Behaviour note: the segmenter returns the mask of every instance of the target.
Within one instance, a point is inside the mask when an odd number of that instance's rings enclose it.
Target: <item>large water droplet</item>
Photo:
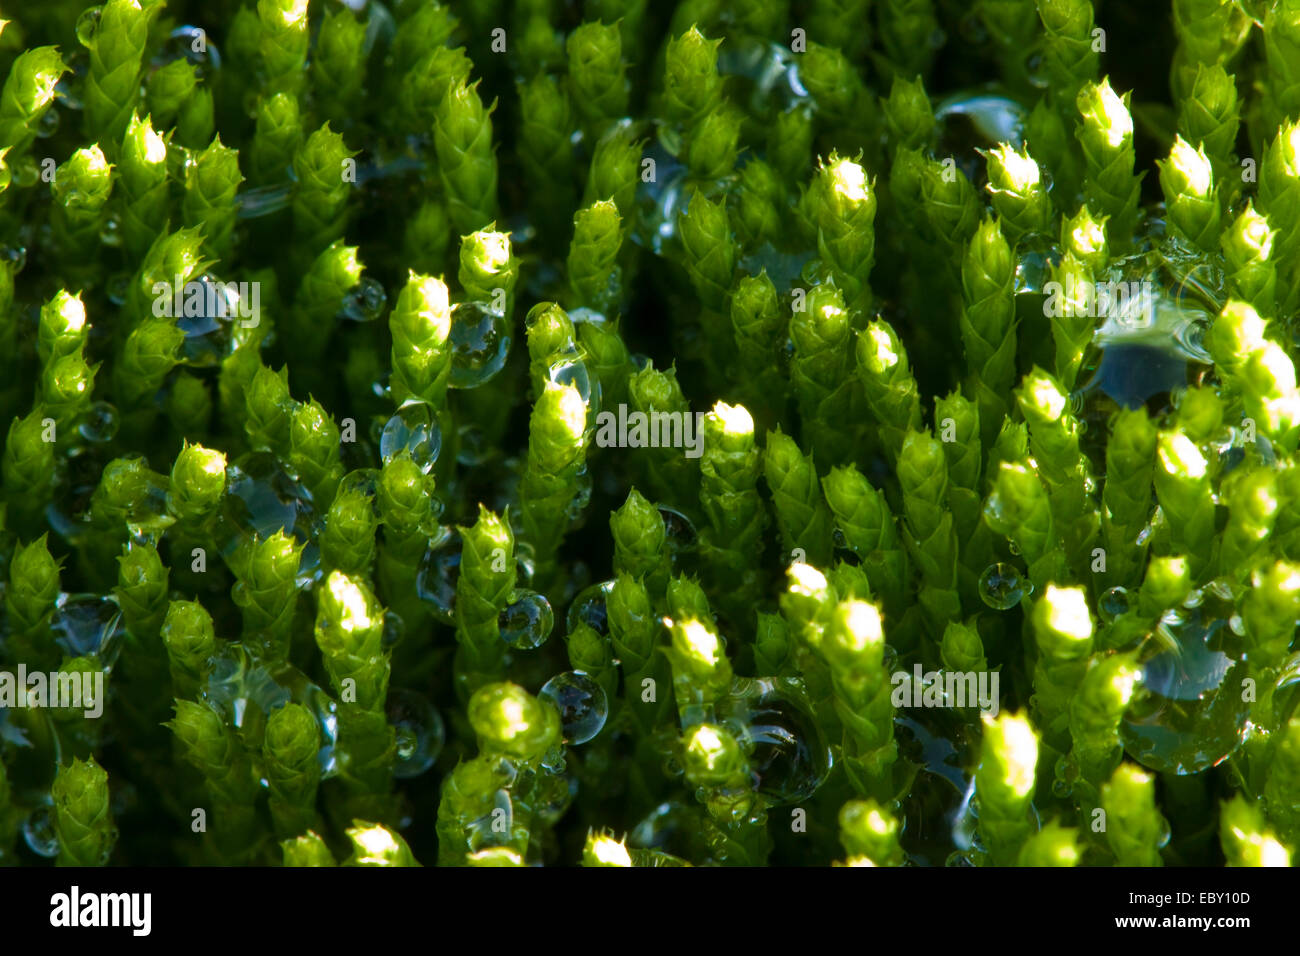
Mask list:
[[[355,322],[373,322],[385,312],[387,301],[387,294],[382,284],[375,279],[364,275],[357,285],[346,293],[341,304],[340,315],[347,320]]]
[[[450,336],[452,356],[449,384],[451,388],[464,389],[476,388],[493,378],[505,365],[511,343],[510,328],[507,317],[486,310],[476,303],[461,303],[454,306]]]
[[[94,594],[61,594],[57,601],[50,625],[55,642],[68,658],[96,655],[105,666],[111,667],[117,659],[125,633],[120,607],[113,597]]]
[[[421,775],[433,765],[442,749],[445,739],[445,728],[441,717],[426,697],[403,687],[390,691],[386,711],[389,722],[395,729],[397,741],[396,750],[397,759],[394,769],[394,776],[400,779],[408,779]]]
[[[1234,612],[1231,591],[1213,584],[1201,589],[1202,599],[1195,607],[1181,607],[1165,612],[1152,637],[1152,655],[1143,662],[1142,689],[1130,707],[1121,726],[1121,738],[1128,753],[1141,764],[1157,771],[1192,775],[1216,765],[1236,750],[1245,736],[1250,703],[1241,699],[1241,680],[1248,668],[1240,658],[1239,640],[1227,623]]]
[[[238,548],[250,544],[254,537],[264,540],[280,530],[306,545],[300,567],[304,574],[318,566],[317,534],[319,522],[310,494],[302,484],[286,470],[275,456],[269,453],[256,452],[242,456],[227,468],[227,491],[221,508],[226,537],[222,551],[228,556]]]
[[[664,521],[666,534],[666,546],[672,553],[679,553],[693,550],[696,544],[698,536],[696,529],[692,521],[682,512],[662,504],[656,506]]]
[[[599,379],[591,374],[583,359],[575,354],[558,359],[551,364],[547,371],[547,379],[553,383],[575,387],[588,407],[588,418],[592,421],[601,409],[601,389]]]
[[[381,457],[385,465],[404,450],[410,453],[411,458],[424,474],[430,473],[436,464],[442,442],[441,431],[435,412],[429,404],[414,399],[404,403],[383,426],[378,440]]]
[[[455,605],[461,558],[461,543],[459,533],[452,529],[447,529],[441,537],[432,544],[422,560],[417,576],[416,586],[419,598],[428,605],[433,617],[441,623],[450,626],[455,625]]]
[[[267,715],[290,700],[289,692],[278,685],[269,670],[255,659],[248,648],[239,643],[225,644],[208,663],[207,680],[201,692],[202,699],[224,717],[228,725],[240,731],[253,730],[253,740],[260,740]]]
[[[608,700],[602,687],[582,672],[571,671],[559,674],[547,681],[539,693],[539,697],[552,702],[560,714],[564,740],[571,745],[582,744],[594,738],[604,726],[608,715]]]
[[[602,636],[608,635],[608,626],[606,600],[615,583],[612,579],[585,587],[572,601],[566,616],[567,629],[571,632],[578,622],[584,623]]]
[[[221,57],[218,49],[204,29],[195,26],[185,25],[172,30],[162,48],[156,60],[159,66],[183,58],[200,67],[200,77],[221,68]]]
[[[780,678],[736,678],[733,682],[730,699],[719,706],[720,714],[730,710],[734,716],[727,720],[748,750],[750,770],[755,777],[758,791],[775,804],[795,803],[811,797],[826,779],[830,771],[832,756],[823,734],[813,714],[800,681]]]
[[[1129,611],[1131,604],[1131,600],[1128,590],[1122,587],[1113,587],[1104,592],[1099,599],[1098,606],[1100,614],[1104,621],[1111,622]]]
[[[88,442],[99,444],[111,441],[116,435],[119,424],[119,418],[116,408],[108,402],[100,401],[93,403],[82,418],[78,426],[78,433]]]
[[[499,615],[499,628],[502,639],[511,646],[523,650],[535,649],[545,643],[553,629],[554,615],[548,600],[543,594],[528,589],[516,589],[511,596],[511,602]]]
[[[997,610],[1008,610],[1018,605],[1024,596],[1025,592],[1023,580],[1018,569],[1010,564],[1000,562],[987,567],[980,576],[978,588],[980,596],[986,605]]]
[[[78,18],[75,25],[75,32],[79,42],[86,47],[93,47],[95,42],[102,13],[102,6],[95,6],[84,10]]]
[[[22,824],[22,832],[24,841],[30,850],[40,856],[47,858],[57,857],[59,853],[59,841],[54,828],[53,813],[51,806],[40,806],[27,815]]]

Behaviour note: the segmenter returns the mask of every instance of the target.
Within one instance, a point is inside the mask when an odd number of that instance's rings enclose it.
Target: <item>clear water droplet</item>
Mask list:
[[[383,616],[383,633],[382,642],[385,649],[390,649],[400,643],[405,635],[405,623],[401,616],[391,610],[386,610]]]
[[[120,421],[116,408],[108,402],[99,401],[92,404],[78,425],[78,433],[87,441],[93,443],[105,443],[111,441],[116,435]]]
[[[504,367],[511,344],[510,326],[506,317],[486,310],[476,303],[461,303],[454,306],[450,336],[452,358],[449,382],[450,387],[460,389],[473,389],[489,381]]]
[[[826,780],[832,765],[831,751],[814,716],[802,683],[798,680],[777,678],[735,678],[727,701],[719,705],[719,714],[732,714],[725,722],[733,723],[738,739],[745,744],[757,790],[775,805],[795,803],[811,797]]]
[[[459,533],[452,529],[447,529],[445,535],[426,552],[417,574],[416,584],[418,597],[428,605],[433,617],[442,624],[450,626],[455,625],[455,605],[461,555],[461,543]]]
[[[96,655],[105,666],[110,667],[117,661],[125,635],[125,627],[122,621],[121,608],[113,597],[94,594],[61,594],[57,601],[50,625],[55,642],[68,658]]]
[[[305,545],[300,568],[303,574],[309,573],[319,566],[319,552],[316,544],[319,519],[309,492],[271,453],[255,452],[242,456],[228,467],[226,494],[222,504],[223,552],[229,558],[237,549],[250,545],[255,538],[264,540],[280,530]]]
[[[694,549],[698,538],[698,534],[692,521],[682,512],[662,504],[656,506],[665,523],[666,537],[666,545],[671,552],[678,553],[690,551]]]
[[[588,420],[592,421],[601,409],[601,386],[598,378],[591,373],[583,360],[578,356],[562,358],[552,363],[547,371],[547,377],[550,382],[575,387],[588,407]]]
[[[1025,592],[1022,578],[1018,569],[1010,564],[1000,562],[989,566],[981,574],[978,585],[980,596],[986,605],[996,610],[1008,610],[1018,605],[1024,596]]]
[[[1121,739],[1129,756],[1150,769],[1183,775],[1199,773],[1223,761],[1235,751],[1245,737],[1250,703],[1241,699],[1241,680],[1248,670],[1240,652],[1239,641],[1227,623],[1235,611],[1231,593],[1207,585],[1197,606],[1172,609],[1163,615],[1149,644],[1149,656],[1143,662],[1142,690],[1131,705],[1121,726]]]
[[[608,634],[608,626],[606,600],[615,583],[612,579],[585,587],[572,601],[566,616],[567,631],[572,632],[579,621],[585,624],[604,637]]]
[[[382,461],[387,464],[404,450],[410,453],[411,458],[424,474],[428,474],[433,470],[441,450],[442,442],[441,428],[433,408],[427,403],[415,399],[404,403],[382,427],[378,442]]]
[[[390,691],[386,711],[389,722],[395,729],[397,738],[397,759],[393,775],[399,779],[408,779],[421,775],[433,766],[445,743],[445,728],[442,718],[426,697],[410,689],[400,688]]]
[[[84,46],[89,48],[94,46],[103,9],[102,6],[94,6],[83,11],[76,21],[75,30],[78,41]]]
[[[1099,599],[1098,606],[1101,616],[1104,621],[1110,622],[1128,612],[1131,606],[1131,597],[1127,589],[1120,587],[1113,587],[1104,592]]]
[[[27,815],[22,824],[22,832],[25,843],[31,851],[42,857],[49,858],[57,857],[60,849],[58,838],[54,828],[52,806],[40,806]]]
[[[575,671],[560,673],[546,682],[539,693],[540,698],[550,701],[559,711],[565,741],[572,745],[584,744],[594,738],[604,727],[608,714],[608,702],[604,689],[584,673]]]
[[[342,301],[340,316],[350,321],[363,323],[375,321],[384,313],[387,303],[387,294],[382,284],[375,279],[364,275],[357,285],[347,292]]]
[[[10,270],[15,276],[24,269],[27,262],[27,250],[25,246],[17,246],[5,245],[0,248],[0,258],[8,262]]]
[[[527,589],[516,589],[511,596],[511,602],[499,615],[499,628],[502,639],[511,646],[523,650],[534,649],[541,646],[549,637],[554,625],[554,615],[549,602],[543,594]]]

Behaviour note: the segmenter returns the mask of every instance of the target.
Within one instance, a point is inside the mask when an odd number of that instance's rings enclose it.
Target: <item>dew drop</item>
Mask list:
[[[426,552],[417,574],[416,584],[418,597],[428,605],[433,617],[442,624],[450,626],[455,624],[455,606],[461,556],[461,544],[459,534],[453,530],[448,530],[445,536]]]
[[[53,812],[50,806],[41,806],[32,811],[23,821],[22,830],[24,841],[30,850],[40,856],[47,858],[57,857],[59,853],[59,841],[53,825]]]
[[[997,610],[1008,610],[1019,604],[1025,593],[1023,582],[1019,570],[1012,565],[999,562],[986,568],[981,575],[978,583],[980,596],[986,605]]]
[[[471,389],[482,385],[493,378],[504,366],[512,343],[507,317],[486,310],[476,303],[461,303],[454,306],[450,334],[452,354],[449,387],[460,389]]]
[[[390,692],[386,708],[388,720],[395,730],[397,741],[396,750],[397,760],[393,775],[400,779],[409,779],[423,774],[434,764],[445,743],[445,728],[442,718],[426,697],[410,689],[398,688]]]
[[[94,46],[103,8],[98,5],[87,9],[81,14],[76,22],[75,31],[78,41],[84,46],[90,48]]]
[[[608,626],[606,600],[615,583],[613,579],[591,585],[581,591],[571,603],[566,618],[566,625],[569,632],[573,631],[577,623],[581,622],[592,628],[597,633],[603,636],[608,635]]]
[[[344,296],[339,314],[345,319],[355,322],[373,322],[384,312],[387,302],[387,294],[382,284],[373,278],[366,276]]]
[[[61,594],[56,603],[56,607],[49,625],[55,641],[68,658],[96,655],[105,666],[113,666],[120,652],[125,633],[120,607],[113,597],[94,594]]]
[[[1110,622],[1128,612],[1131,606],[1131,600],[1129,592],[1124,587],[1112,587],[1101,595],[1098,607],[1103,620]]]
[[[119,417],[116,408],[108,402],[99,401],[92,404],[78,425],[78,433],[87,441],[93,443],[105,443],[111,441],[116,435],[119,424]]]
[[[604,689],[583,672],[569,671],[557,675],[549,680],[541,689],[538,696],[551,702],[560,713],[563,735],[566,742],[573,745],[582,744],[594,738],[604,727],[608,714],[608,702]]]
[[[501,637],[510,646],[523,650],[535,649],[546,642],[554,626],[554,615],[549,602],[543,594],[527,589],[516,589],[511,596],[511,603],[500,613],[498,621]]]
[[[386,464],[406,450],[422,473],[429,474],[436,464],[442,443],[441,429],[432,407],[426,403],[415,399],[404,403],[383,427],[379,439],[381,460]]]

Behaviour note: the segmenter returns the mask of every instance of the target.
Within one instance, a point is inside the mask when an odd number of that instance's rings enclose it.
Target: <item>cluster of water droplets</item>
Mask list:
[[[256,753],[260,751],[267,720],[274,711],[290,701],[305,706],[317,721],[322,744],[317,756],[324,778],[332,777],[339,771],[336,755],[338,736],[337,705],[327,692],[290,664],[278,662],[270,663],[260,660],[242,643],[230,643],[223,646],[206,664],[207,678],[200,692],[201,700],[224,718],[226,724],[236,730]]]
[[[226,490],[221,507],[223,540],[223,553],[229,558],[240,549],[246,549],[256,540],[264,540],[280,530],[304,546],[300,567],[300,582],[309,583],[319,575],[319,549],[317,544],[320,518],[310,494],[295,475],[274,455],[266,452],[251,452],[228,464]]]

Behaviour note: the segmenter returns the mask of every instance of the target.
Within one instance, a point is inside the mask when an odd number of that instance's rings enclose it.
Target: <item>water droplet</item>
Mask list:
[[[459,535],[454,529],[447,529],[446,534],[426,552],[417,574],[416,587],[420,600],[427,603],[434,618],[441,623],[450,626],[455,625],[455,605],[461,555],[461,543]]]
[[[386,610],[383,616],[384,624],[382,642],[385,649],[390,649],[398,644],[405,637],[405,623],[399,614],[391,610]]]
[[[50,108],[42,116],[37,129],[37,137],[43,139],[54,135],[58,130],[60,123],[61,114],[56,108]]]
[[[698,535],[693,522],[683,513],[666,505],[658,504],[657,509],[664,520],[666,533],[666,545],[671,552],[679,553],[693,550],[696,544]]]
[[[979,581],[979,594],[985,604],[996,610],[1008,610],[1018,605],[1024,596],[1024,586],[1019,570],[1011,564],[999,562],[986,568],[981,575]]]
[[[1195,774],[1216,765],[1236,750],[1245,735],[1250,704],[1241,700],[1239,689],[1247,668],[1228,622],[1234,611],[1231,593],[1207,586],[1197,607],[1172,609],[1163,615],[1148,646],[1152,655],[1143,661],[1142,687],[1121,724],[1121,738],[1130,756],[1150,769],[1179,774]]]
[[[58,103],[61,107],[76,111],[82,110],[84,105],[79,92],[86,71],[84,67],[78,68],[76,64],[77,58],[69,58],[69,65],[74,65],[74,75],[66,75],[60,79],[55,88],[55,96]]]
[[[435,466],[442,444],[441,430],[435,412],[429,404],[415,399],[404,403],[384,425],[378,441],[382,461],[386,464],[403,451],[407,451],[422,473],[429,474]]]
[[[527,589],[516,589],[511,596],[511,602],[499,615],[499,628],[502,639],[511,646],[523,650],[535,649],[545,643],[553,629],[554,615],[548,600],[543,594]]]
[[[461,303],[454,306],[450,336],[452,358],[449,387],[460,389],[473,389],[489,381],[504,367],[511,344],[510,326],[506,317],[486,310],[476,303]]]
[[[226,720],[229,726],[248,734],[250,739],[260,739],[267,715],[290,700],[289,692],[278,685],[269,670],[257,661],[248,647],[241,643],[225,644],[208,663],[207,680],[201,692],[202,699]]]
[[[206,76],[210,72],[221,68],[221,57],[218,49],[209,36],[202,28],[185,24],[172,30],[155,63],[160,66],[178,59],[185,59],[196,66],[200,67],[200,77]]]
[[[359,283],[345,294],[339,314],[345,319],[355,322],[373,322],[384,313],[387,303],[387,294],[382,284],[371,277],[363,276]]]
[[[564,357],[551,364],[547,371],[547,377],[551,382],[576,388],[589,409],[589,420],[594,420],[601,407],[601,386],[598,378],[591,374],[583,360],[575,354],[571,357]]]
[[[76,21],[75,32],[79,42],[84,46],[90,48],[94,46],[103,7],[95,6],[84,10]]]
[[[1113,587],[1104,592],[1099,600],[1098,607],[1103,620],[1110,622],[1128,612],[1131,606],[1131,598],[1129,592],[1124,587]]]
[[[116,408],[108,402],[99,401],[92,404],[78,425],[78,432],[86,441],[94,443],[105,443],[111,441],[116,435],[120,423]]]
[[[606,600],[615,583],[613,579],[591,585],[581,591],[574,599],[570,605],[566,618],[567,630],[572,632],[578,622],[582,622],[604,637],[608,632]]]
[[[222,507],[223,526],[226,536],[223,542],[223,552],[228,558],[237,549],[251,544],[253,538],[266,539],[279,530],[306,544],[300,568],[305,574],[318,566],[319,553],[316,544],[319,521],[309,492],[271,453],[255,452],[240,457],[228,467],[226,493]]]
[[[105,666],[111,667],[117,659],[125,633],[120,607],[113,597],[94,594],[61,594],[56,603],[56,609],[51,619],[50,628],[56,643],[70,659],[95,654]]]
[[[30,850],[40,856],[47,858],[57,857],[59,853],[59,841],[53,825],[53,812],[51,806],[41,806],[30,812],[23,822],[22,829],[24,841]]]
[[[513,803],[509,792],[504,789],[498,789],[493,796],[493,807],[481,817],[466,823],[465,828],[467,846],[472,853],[486,847],[507,845],[513,836]]]
[[[16,275],[24,269],[27,262],[27,250],[25,246],[14,246],[6,245],[0,247],[0,259],[7,261],[11,272]]]
[[[939,139],[936,155],[954,158],[957,164],[972,182],[979,182],[984,163],[975,148],[990,148],[1004,142],[1018,147],[1023,143],[1026,112],[1022,105],[1008,98],[984,91],[965,90],[952,95],[939,104],[934,113]]]
[[[576,522],[580,520],[584,511],[590,503],[593,485],[592,478],[585,466],[575,477],[575,492],[567,507],[567,513],[570,520]]]
[[[559,711],[565,741],[572,745],[582,744],[594,738],[605,725],[608,714],[608,702],[604,689],[583,672],[570,671],[559,674],[547,681],[539,693],[540,698],[550,701]]]
[[[831,768],[832,756],[800,681],[780,678],[735,678],[727,701],[718,706],[720,715],[730,709],[738,738],[746,744],[751,772],[756,777],[756,789],[774,804],[796,803],[812,796],[826,780]]]
[[[445,742],[444,721],[426,697],[403,687],[390,691],[386,711],[389,722],[395,728],[397,739],[397,760],[393,775],[399,779],[409,779],[423,774],[434,764]]]

